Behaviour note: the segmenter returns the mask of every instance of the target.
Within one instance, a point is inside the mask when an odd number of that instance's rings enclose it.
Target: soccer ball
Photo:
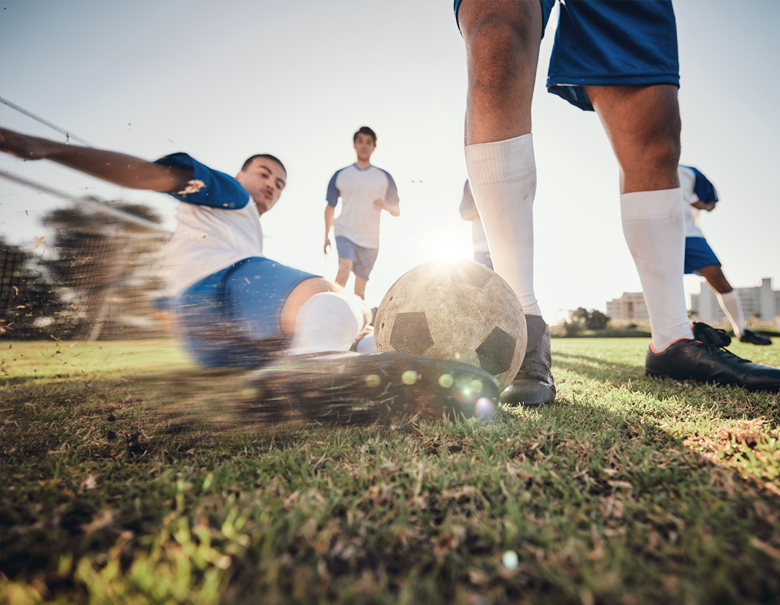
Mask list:
[[[453,261],[431,261],[418,266],[400,277],[389,290],[380,304],[376,317],[374,338],[377,353],[392,350],[438,358],[455,360],[476,366],[495,376],[502,390],[511,383],[520,368],[525,354],[527,339],[526,321],[520,303],[509,285],[497,274],[483,265],[464,259]]]

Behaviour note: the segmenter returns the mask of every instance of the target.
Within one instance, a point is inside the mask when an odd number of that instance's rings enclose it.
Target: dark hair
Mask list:
[[[286,169],[283,163],[276,157],[270,154],[257,154],[248,158],[244,163],[241,169],[242,172],[246,170],[252,163],[255,159],[262,158],[266,158],[272,160],[276,162],[281,166],[285,173],[285,175],[287,174]]]
[[[371,137],[374,143],[375,147],[377,143],[377,136],[375,132],[371,128],[366,126],[362,126],[353,136],[353,143],[355,143],[359,134],[363,134]]]

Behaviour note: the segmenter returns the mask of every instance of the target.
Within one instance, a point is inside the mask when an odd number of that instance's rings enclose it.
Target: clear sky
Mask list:
[[[462,147],[466,84],[464,45],[454,22],[451,0],[396,0],[389,2],[358,0],[136,0],[127,3],[96,0],[5,0],[0,5],[0,95],[96,145],[152,159],[181,150],[215,168],[235,175],[246,157],[262,151],[278,155],[288,167],[289,184],[277,206],[263,217],[267,256],[331,278],[337,274],[335,252],[323,259],[325,192],[332,173],[353,162],[352,133],[362,125],[370,125],[380,137],[372,162],[392,173],[398,185],[402,211],[399,219],[383,213],[379,258],[367,290],[367,303],[377,305],[390,285],[405,271],[448,250],[470,258],[470,226],[459,219],[458,208],[466,173]],[[780,4],[774,0],[741,3],[730,0],[680,0],[675,4],[680,44],[683,163],[698,167],[714,182],[722,199],[715,212],[703,218],[703,229],[734,287],[749,286],[768,276],[780,290],[780,208],[778,190],[780,122],[777,116]],[[583,112],[544,90],[546,71],[557,14],[555,10],[543,42],[534,109],[534,135],[539,181],[535,208],[536,292],[546,316],[580,306],[604,309],[607,300],[641,288],[620,228],[617,164],[596,114]],[[0,168],[77,193],[145,200],[169,218],[176,202],[162,195],[114,190],[55,166],[2,157]],[[24,191],[0,179],[0,236],[34,241],[44,232],[29,219],[62,202]],[[0,124],[46,137],[54,133],[1,107]],[[685,278],[688,292],[698,292],[700,278]]]

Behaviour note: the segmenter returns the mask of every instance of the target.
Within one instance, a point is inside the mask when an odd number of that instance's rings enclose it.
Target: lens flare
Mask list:
[[[446,388],[451,388],[454,383],[454,379],[452,375],[448,374],[444,374],[439,377],[438,383],[441,387]]]
[[[483,397],[477,400],[475,407],[475,415],[479,418],[484,419],[488,419],[492,417],[495,413],[495,406],[491,400],[487,398]]]
[[[412,385],[416,383],[418,379],[417,372],[413,370],[409,370],[402,374],[402,382],[407,385]]]
[[[502,556],[502,562],[505,567],[510,570],[513,570],[517,568],[519,561],[518,556],[515,551],[509,550],[504,552]]]

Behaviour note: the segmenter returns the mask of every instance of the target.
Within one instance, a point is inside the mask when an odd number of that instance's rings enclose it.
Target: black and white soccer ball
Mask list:
[[[389,290],[380,304],[375,321],[375,345],[378,352],[397,351],[443,359],[452,359],[479,367],[496,377],[502,390],[509,385],[519,370],[525,354],[527,339],[527,329],[522,307],[510,286],[495,272],[480,264],[464,259],[453,261],[431,261],[418,266],[400,277]]]

